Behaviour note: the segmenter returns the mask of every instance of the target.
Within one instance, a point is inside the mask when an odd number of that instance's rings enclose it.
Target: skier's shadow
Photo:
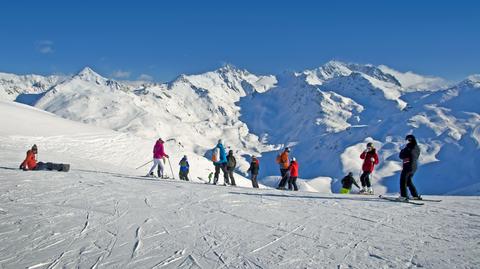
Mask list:
[[[325,196],[319,196],[297,195],[276,194],[272,193],[256,193],[236,192],[230,192],[228,193],[235,194],[244,195],[270,197],[291,198],[310,199],[314,199],[335,200],[343,200],[360,201],[371,202],[369,201],[380,202],[389,202],[384,200],[377,197],[359,197],[333,196],[329,197]]]

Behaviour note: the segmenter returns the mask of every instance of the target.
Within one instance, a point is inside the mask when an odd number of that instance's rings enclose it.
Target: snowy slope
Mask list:
[[[173,81],[165,84],[145,83],[124,83],[104,78],[88,68],[73,77],[64,80],[42,93],[36,106],[66,118],[153,140],[160,136],[178,144],[182,151],[206,157],[219,138],[223,138],[228,149],[232,149],[239,158],[239,172],[244,173],[247,169],[250,154],[260,156],[261,166],[260,175],[268,186],[274,186],[279,169],[273,160],[283,145],[293,146],[292,154],[299,160],[301,177],[312,180],[321,177],[333,178],[333,192],[338,188],[338,180],[351,170],[358,178],[361,162],[358,157],[366,142],[374,141],[380,150],[381,164],[373,175],[375,189],[380,193],[398,191],[398,178],[401,167],[397,156],[406,134],[413,133],[418,136],[422,149],[421,166],[417,178],[422,193],[441,194],[463,189],[480,181],[478,145],[479,138],[478,117],[478,77],[474,76],[449,88],[436,88],[440,79],[408,73],[402,73],[383,66],[353,64],[331,61],[318,68],[301,72],[276,76],[258,76],[229,65],[213,71],[195,75],[182,75]],[[463,173],[451,168],[452,163],[457,164]],[[452,185],[451,177],[457,178]]]
[[[53,114],[18,103],[0,101],[0,114],[12,116],[0,118],[0,142],[5,149],[16,153],[10,157],[13,167],[17,167],[24,157],[26,149],[30,148],[35,142],[39,147],[39,160],[64,163],[69,163],[75,168],[105,172],[121,172],[125,174],[134,176],[145,175],[150,168],[151,163],[139,169],[135,169],[151,159],[154,141],[145,139],[128,133],[117,132],[110,130],[63,119]],[[172,168],[167,164],[165,173],[172,178],[172,169],[174,175],[178,180],[178,162],[184,155],[188,156],[190,166],[190,179],[195,182],[206,182],[209,174],[214,171],[211,161],[203,156],[191,151],[174,139],[167,139],[165,145],[165,150],[170,157]],[[327,193],[331,192],[331,178],[325,177],[307,182],[299,178],[299,190]],[[251,181],[240,174],[236,174],[235,178],[237,186],[251,187]],[[267,180],[259,187],[264,188],[277,186]],[[223,185],[223,175],[221,175],[219,183]]]
[[[480,216],[480,199],[476,197],[441,197],[442,203],[429,203],[422,206],[386,201],[370,197],[351,195],[347,196],[227,187],[172,181],[153,181],[115,171],[109,172],[87,171],[79,169],[79,156],[70,160],[76,164],[69,173],[40,171],[24,172],[13,168],[18,164],[13,161],[20,153],[2,134],[0,178],[0,267],[7,268],[320,268],[478,268],[480,264],[478,252],[478,223]],[[83,160],[86,167],[96,166],[96,160]],[[41,148],[44,159],[46,150]],[[70,157],[66,152],[61,158]]]
[[[150,164],[140,169],[134,169],[151,159],[154,141],[148,140],[126,133],[117,132],[110,130],[63,119],[53,114],[17,103],[0,101],[0,114],[12,116],[0,118],[0,141],[2,150],[14,155],[9,154],[9,164],[13,167],[17,167],[25,156],[25,151],[35,143],[39,148],[39,160],[71,164],[73,168],[106,172],[119,172],[129,175],[145,175],[150,168]],[[178,162],[185,155],[189,156],[189,160],[191,164],[191,179],[196,182],[202,182],[198,177],[205,180],[210,172],[213,171],[213,166],[209,160],[192,152],[188,152],[179,144],[172,140],[166,140],[165,149],[170,156],[173,172],[178,180]],[[250,181],[237,174],[237,186],[251,186]],[[165,174],[172,176],[170,168],[167,164]]]

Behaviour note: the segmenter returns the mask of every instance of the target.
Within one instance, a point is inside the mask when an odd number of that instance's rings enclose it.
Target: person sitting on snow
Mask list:
[[[40,162],[37,163],[37,159],[36,156],[38,153],[38,149],[36,144],[34,144],[31,149],[27,151],[27,154],[25,160],[21,163],[19,168],[25,171],[32,170],[47,170],[51,171],[52,170],[68,172],[71,165],[67,164],[62,164],[47,162],[48,163]]]
[[[349,194],[353,185],[355,185],[359,190],[360,188],[360,187],[357,183],[353,177],[353,173],[351,172],[349,172],[347,176],[346,176],[341,180],[342,186],[341,190],[340,188],[340,193],[343,194]]]

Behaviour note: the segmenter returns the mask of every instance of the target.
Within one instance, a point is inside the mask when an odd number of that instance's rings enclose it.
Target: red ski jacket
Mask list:
[[[37,165],[36,159],[35,156],[35,152],[34,154],[33,150],[28,150],[27,153],[27,155],[25,159],[22,163],[21,166],[23,169],[34,170]]]
[[[362,155],[361,153],[360,158],[364,160],[362,167],[362,171],[367,172],[371,172],[374,170],[374,166],[378,164],[379,162],[378,156],[375,149],[371,150],[373,151],[367,152],[362,152]],[[374,159],[372,162],[372,158]]]
[[[290,176],[293,177],[298,177],[298,163],[296,161],[292,161],[290,165]]]

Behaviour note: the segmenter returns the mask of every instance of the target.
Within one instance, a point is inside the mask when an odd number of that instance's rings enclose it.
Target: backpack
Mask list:
[[[214,162],[218,162],[220,159],[220,149],[217,147],[213,149],[211,160]]]
[[[228,159],[227,166],[228,167],[234,168],[236,165],[236,161],[234,157],[232,156],[228,156],[227,159]]]

